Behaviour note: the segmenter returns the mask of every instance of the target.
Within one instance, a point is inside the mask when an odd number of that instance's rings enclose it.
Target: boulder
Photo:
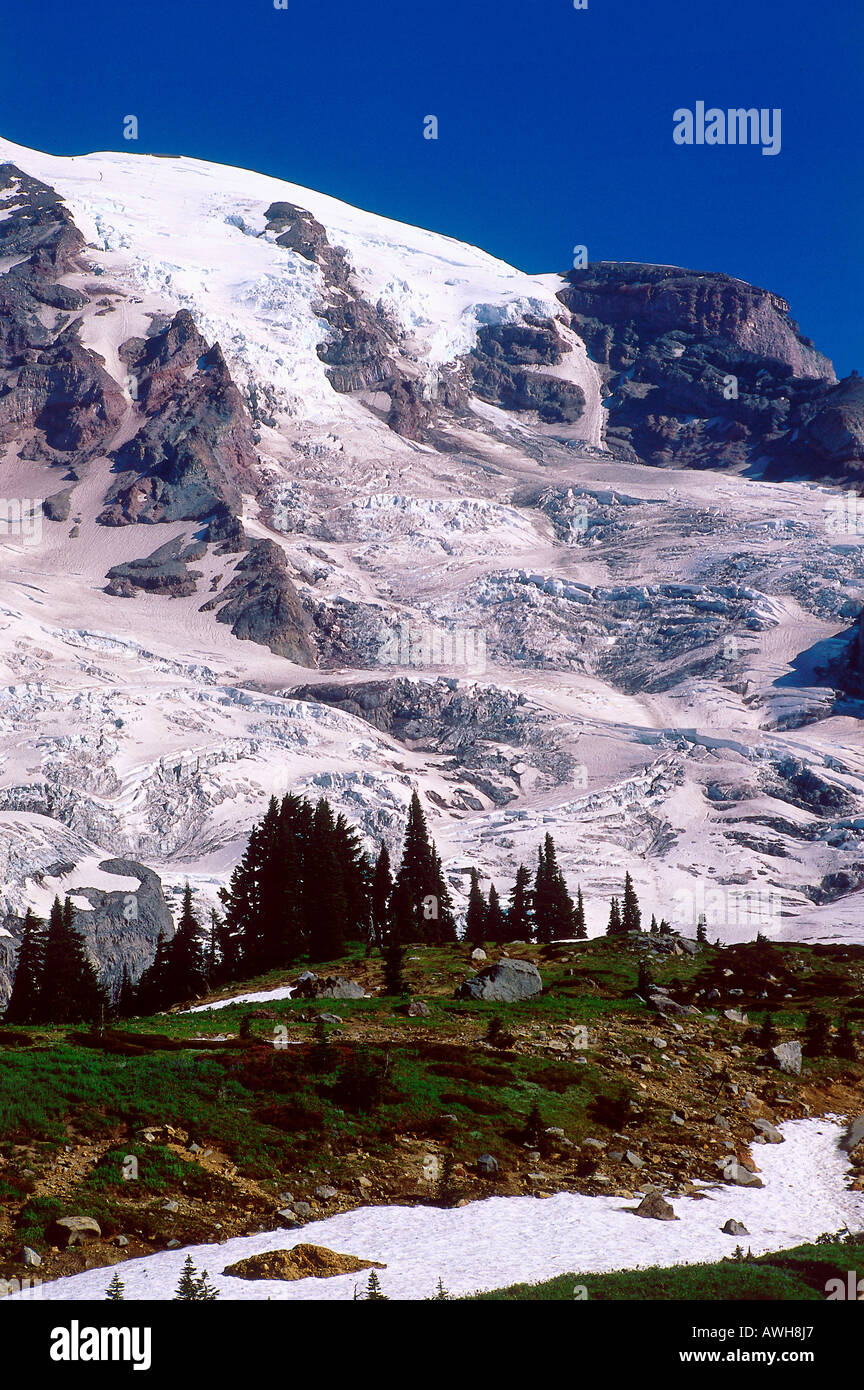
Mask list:
[[[800,1042],[793,1041],[782,1043],[772,1048],[760,1059],[762,1064],[771,1066],[789,1075],[800,1075],[802,1064],[802,1047]]]
[[[784,1142],[784,1137],[777,1128],[766,1119],[755,1116],[751,1122],[753,1126],[764,1139],[768,1143],[775,1144]]]
[[[398,1006],[396,1011],[409,1017],[430,1017],[430,1011],[429,1006],[422,1000],[411,1000],[411,1001]]]
[[[653,1189],[646,1194],[638,1207],[629,1209],[641,1217],[666,1221],[678,1219],[671,1204],[664,1199],[658,1190]]]
[[[763,1182],[757,1175],[738,1163],[733,1161],[724,1168],[723,1175],[725,1181],[734,1185],[745,1187],[756,1187],[760,1188],[764,1186]]]
[[[471,953],[471,960],[478,964],[484,962],[488,959],[487,954],[482,948],[476,948]]]
[[[481,1176],[490,1177],[494,1176],[499,1171],[499,1162],[492,1154],[484,1153],[477,1160],[476,1167],[478,1172]]]
[[[864,1143],[864,1114],[850,1121],[845,1134],[840,1143],[840,1149],[851,1154],[860,1144]]]
[[[82,1215],[69,1215],[58,1218],[51,1226],[49,1235],[53,1242],[63,1248],[92,1243],[100,1239],[102,1234],[100,1225],[95,1219]]]
[[[333,977],[319,977],[309,972],[304,972],[297,980],[294,990],[294,996],[298,998],[313,999],[327,998],[347,1000],[365,998],[366,994],[361,985],[340,975]]]
[[[469,978],[457,988],[455,995],[456,999],[490,1000],[500,1002],[511,1002],[535,996],[542,991],[542,979],[535,965],[528,961],[503,958],[500,962]]]
[[[746,1227],[741,1223],[734,1219],[730,1218],[721,1229],[722,1233],[734,1236],[748,1235],[749,1233]]]

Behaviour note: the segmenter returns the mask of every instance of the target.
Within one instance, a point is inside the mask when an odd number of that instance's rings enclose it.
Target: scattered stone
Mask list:
[[[162,1204],[162,1210],[169,1213],[175,1213],[179,1211],[179,1204],[176,1200],[168,1199]]]
[[[734,1236],[738,1236],[749,1235],[749,1232],[743,1224],[734,1219],[730,1218],[721,1229],[722,1233]]]
[[[129,1239],[124,1235],[121,1234],[114,1237],[112,1243],[119,1248],[127,1248],[129,1245]]]
[[[475,948],[471,953],[471,960],[477,963],[482,963],[488,959],[487,953],[481,948]]]
[[[328,1202],[334,1199],[338,1196],[338,1190],[331,1186],[323,1185],[315,1188],[315,1195],[320,1201]]]
[[[767,1120],[756,1116],[751,1122],[754,1127],[762,1138],[764,1142],[775,1144],[784,1142],[784,1137],[777,1128]]]
[[[311,1204],[305,1201],[298,1201],[293,1204],[293,1208],[299,1218],[307,1221],[312,1215],[312,1208]]]
[[[38,1267],[42,1265],[42,1257],[35,1250],[30,1247],[25,1245],[21,1252],[20,1259],[23,1264],[28,1267]]]
[[[845,1134],[840,1143],[841,1150],[851,1153],[857,1148],[859,1144],[864,1143],[864,1114],[850,1121]]]
[[[181,1241],[176,1238],[171,1238],[167,1243],[166,1249],[177,1249],[181,1247]]]
[[[660,1220],[673,1220],[678,1219],[671,1204],[664,1199],[658,1190],[653,1189],[646,1194],[638,1207],[629,1209],[641,1217]]]
[[[488,1153],[483,1153],[477,1160],[476,1167],[478,1172],[481,1176],[492,1177],[499,1171],[499,1164],[497,1159],[492,1155]]]
[[[641,1169],[644,1165],[644,1160],[632,1150],[627,1150],[625,1155],[626,1159],[634,1168]]]
[[[723,1177],[726,1182],[743,1187],[756,1187],[760,1188],[764,1186],[762,1180],[755,1174],[737,1162],[731,1162],[723,1170]]]
[[[455,998],[460,999],[478,999],[511,1002],[532,997],[542,992],[542,979],[536,966],[528,961],[505,958],[470,978],[457,988]]]

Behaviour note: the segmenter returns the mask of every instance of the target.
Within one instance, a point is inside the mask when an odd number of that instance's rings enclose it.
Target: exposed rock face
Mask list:
[[[774,476],[829,476],[863,464],[860,390],[853,379],[835,386],[832,364],[800,333],[781,297],[721,274],[692,272],[673,267],[599,262],[587,269],[571,271],[559,297],[571,312],[573,325],[608,379],[609,442],[656,466],[739,467],[758,461]]]
[[[366,993],[362,986],[342,976],[326,977],[319,977],[312,972],[305,972],[299,978],[294,989],[294,997],[310,999],[328,998],[344,1000],[366,998]]]
[[[201,344],[193,328],[177,315],[147,358],[146,351],[131,347],[132,360],[142,369],[163,360],[165,368],[143,378],[145,409],[154,408],[138,433],[118,450],[113,458],[120,477],[110,490],[99,521],[107,525],[205,519],[226,506],[233,514],[239,510],[242,489],[255,490],[257,465],[251,423],[218,344],[196,359],[196,367],[186,380],[189,354],[196,354]]]
[[[158,412],[174,392],[183,389],[190,373],[207,354],[208,346],[187,310],[180,310],[169,323],[146,339],[135,338],[127,340],[119,352],[135,384],[135,399],[148,416]]]
[[[19,438],[23,430],[34,428],[42,433],[46,448],[63,452],[91,450],[113,433],[126,411],[126,402],[121,389],[105,370],[99,355],[82,347],[79,338],[80,323],[61,315],[52,330],[43,322],[43,306],[63,311],[76,310],[88,302],[86,296],[56,282],[64,274],[86,268],[80,257],[85,242],[57,194],[10,164],[1,164],[0,173],[0,257],[24,258],[0,276],[0,442]]]
[[[202,606],[202,613],[218,608],[217,621],[230,624],[232,633],[239,638],[261,643],[277,654],[304,666],[315,666],[317,662],[315,650],[308,631],[308,622],[298,594],[290,578],[284,553],[278,544],[270,540],[262,540],[254,543],[235,569],[234,577],[223,591]]]
[[[62,1248],[92,1243],[101,1239],[101,1227],[95,1219],[84,1215],[71,1215],[58,1218],[49,1229],[49,1237]]]
[[[542,991],[542,979],[535,965],[527,961],[503,958],[500,962],[469,978],[457,988],[455,997],[459,999],[477,999],[510,1002],[532,997]]]
[[[580,419],[585,405],[584,393],[578,385],[531,369],[543,364],[548,365],[561,363],[568,351],[553,322],[528,316],[522,323],[480,327],[476,347],[469,356],[468,363],[473,390],[482,399],[517,412],[536,412],[543,423],[570,423]]]
[[[89,910],[75,906],[74,919],[76,928],[82,935],[103,979],[111,986],[119,985],[125,967],[131,979],[136,980],[152,959],[160,931],[169,939],[174,933],[173,917],[163,895],[161,880],[154,872],[136,861],[116,858],[102,861],[99,866],[103,872],[139,880],[139,887],[133,891],[75,887],[73,894],[76,904],[85,898],[90,905]],[[16,952],[23,919],[6,916],[3,920],[4,927],[13,934],[13,939],[3,938],[3,944],[7,949],[0,959],[0,1004],[8,998],[14,976],[13,948]],[[48,866],[43,872],[48,875],[71,872],[73,864]]]
[[[196,592],[196,581],[201,578],[201,571],[188,570],[189,563],[203,558],[207,547],[201,544],[185,545],[183,538],[178,537],[166,543],[146,557],[112,567],[108,572],[109,583],[107,591],[113,595],[127,597],[129,591],[139,590],[176,597],[188,596]]]

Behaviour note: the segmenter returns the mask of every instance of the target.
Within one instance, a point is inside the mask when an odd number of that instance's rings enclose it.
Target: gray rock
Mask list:
[[[323,1022],[341,1026],[344,1020],[339,1016],[328,1012],[324,1012],[317,1016]]]
[[[37,1251],[28,1246],[24,1246],[21,1252],[20,1259],[23,1264],[28,1267],[38,1267],[42,1265],[42,1258]]]
[[[510,1002],[532,997],[540,993],[542,989],[542,979],[535,965],[528,961],[503,958],[499,963],[466,980],[456,991],[456,999],[477,999]]]
[[[119,1234],[113,1238],[112,1244],[119,1248],[127,1248],[129,1245],[129,1240],[125,1235]]]
[[[313,975],[309,979],[307,971],[295,984],[295,997],[312,999],[327,998],[348,1000],[366,997],[363,987],[341,975],[321,978]]]
[[[651,1189],[637,1207],[631,1209],[639,1216],[652,1219],[663,1220],[673,1220],[678,1219],[671,1204],[664,1199],[656,1189]]]
[[[305,1201],[297,1201],[293,1203],[293,1208],[299,1218],[303,1220],[308,1220],[312,1214],[312,1207],[310,1203]]]
[[[729,1021],[739,1025],[746,1025],[750,1022],[747,1015],[738,1010],[732,1009],[727,1009],[723,1011],[723,1017]]]
[[[845,1134],[840,1143],[841,1150],[851,1153],[856,1149],[858,1145],[864,1143],[864,1114],[850,1121]]]
[[[338,1196],[338,1190],[331,1186],[327,1185],[323,1185],[315,1188],[315,1196],[322,1201],[329,1202]]]
[[[784,1137],[777,1128],[764,1118],[755,1117],[751,1122],[754,1127],[767,1143],[775,1144],[784,1142]]]
[[[64,1248],[91,1243],[100,1239],[102,1234],[100,1225],[96,1220],[90,1217],[81,1215],[68,1215],[57,1219],[50,1228],[50,1236],[55,1243]]]
[[[285,1207],[278,1210],[277,1214],[284,1223],[291,1224],[296,1224],[299,1218],[296,1212],[291,1207]]]
[[[625,1155],[626,1159],[634,1168],[641,1169],[644,1165],[644,1160],[632,1150],[627,1150]]]
[[[476,963],[482,963],[488,959],[487,953],[481,948],[475,948],[471,953],[471,960]]]
[[[763,1187],[763,1182],[758,1176],[735,1161],[727,1165],[722,1172],[725,1181],[734,1185],[744,1187]]]
[[[582,1142],[583,1147],[587,1147],[602,1151],[607,1148],[606,1142],[598,1140],[592,1137],[587,1137]]]
[[[800,1075],[802,1064],[802,1047],[800,1042],[792,1041],[782,1043],[769,1050],[761,1060],[765,1064],[772,1066],[789,1075]]]
[[[165,1212],[170,1213],[175,1213],[179,1211],[179,1204],[176,1200],[168,1199],[163,1204],[161,1209]]]
[[[499,1170],[499,1162],[492,1154],[484,1153],[477,1160],[476,1166],[479,1174],[489,1177],[494,1176]]]
[[[181,1247],[181,1241],[176,1238],[171,1238],[167,1243],[166,1249],[177,1249]]]
[[[749,1232],[743,1224],[734,1219],[730,1218],[721,1229],[722,1233],[735,1236],[749,1235]]]

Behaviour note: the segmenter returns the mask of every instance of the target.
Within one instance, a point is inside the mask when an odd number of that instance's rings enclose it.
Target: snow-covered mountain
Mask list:
[[[456,891],[472,862],[502,890],[549,830],[573,886],[581,881],[592,931],[604,928],[608,901],[629,866],[645,907],[687,926],[704,910],[715,933],[864,939],[864,755],[857,619],[864,599],[864,508],[852,489],[862,460],[860,379],[837,383],[830,363],[800,333],[782,299],[724,276],[607,263],[565,275],[527,275],[474,248],[265,176],[199,161],[113,153],[58,159],[0,141],[0,665],[0,848],[7,976],[22,908],[72,889],[96,950],[110,969],[140,962],[167,910],[160,894],[140,915],[122,908],[154,869],[170,895],[187,877],[212,899],[271,793],[323,791],[371,837],[398,845],[411,786],[419,785]]]

